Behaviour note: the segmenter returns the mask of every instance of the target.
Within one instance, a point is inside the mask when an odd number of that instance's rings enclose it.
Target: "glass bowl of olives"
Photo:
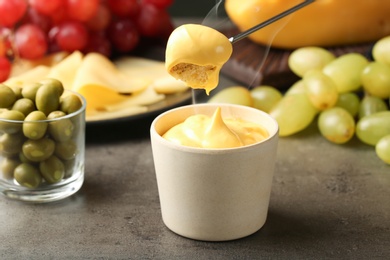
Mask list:
[[[36,202],[48,202],[63,199],[77,192],[81,187],[84,181],[85,127],[85,118],[86,100],[76,92],[65,90],[61,82],[55,79],[46,79],[38,82],[21,86],[0,84],[0,193],[9,198],[25,201]]]

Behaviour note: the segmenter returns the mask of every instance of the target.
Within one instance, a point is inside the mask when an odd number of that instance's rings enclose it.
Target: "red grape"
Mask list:
[[[139,30],[141,35],[148,37],[152,37],[165,36],[171,32],[173,28],[170,17],[168,13],[165,9],[160,9],[151,4],[143,5],[137,20],[137,26]]]
[[[9,77],[11,70],[11,64],[9,60],[5,57],[0,57],[0,83],[4,81]]]
[[[51,1],[43,0],[28,0],[31,7],[39,12],[43,14],[48,15],[52,14],[52,13],[57,11],[64,3],[64,1],[62,0],[49,0]]]
[[[52,23],[57,25],[62,23],[68,20],[69,20],[68,14],[66,8],[61,8],[54,13],[50,15],[49,16],[52,21]]]
[[[93,17],[96,13],[98,8],[99,2],[99,0],[66,0],[67,2],[67,15],[72,19],[83,22],[87,21]]]
[[[48,33],[48,42],[49,48],[48,46],[49,52],[50,53],[52,53],[61,51],[61,49],[57,43],[56,38],[57,35],[59,30],[59,26],[53,26]]]
[[[89,29],[95,31],[101,31],[105,30],[108,26],[110,22],[111,18],[111,14],[108,8],[104,5],[100,4],[98,7],[96,14],[89,20],[88,20],[86,24],[88,28]]]
[[[18,52],[21,58],[30,59],[36,59],[42,57],[46,52],[48,47],[47,45],[47,41],[45,33],[38,26],[31,24],[24,24],[18,28],[15,32],[15,45]]]
[[[139,0],[108,0],[107,3],[112,13],[120,17],[132,17],[136,16],[139,12],[140,8],[138,1]]]
[[[58,32],[54,34],[56,44],[62,49],[60,50],[71,52],[77,50],[83,50],[87,43],[88,39],[88,34],[87,30],[83,24],[79,22],[75,21],[69,21],[63,23],[58,26]],[[56,30],[54,27],[52,30]]]
[[[0,27],[0,57],[9,57],[13,55],[12,44],[12,40],[11,36],[12,32],[11,29],[4,27]]]
[[[141,3],[142,5],[151,4],[161,9],[164,9],[171,5],[173,2],[173,0],[141,0]]]
[[[108,32],[111,42],[116,49],[120,52],[127,52],[132,50],[136,47],[139,42],[139,34],[136,27],[133,22],[129,19],[122,18],[110,24]]]
[[[22,18],[27,9],[27,2],[24,0],[0,0],[0,25],[6,26],[7,27],[11,27]]]
[[[36,25],[39,27],[46,33],[50,30],[52,23],[51,18],[43,14],[32,8],[28,8],[27,12],[22,21],[22,23],[31,23]]]
[[[93,52],[97,52],[107,57],[110,57],[111,53],[111,44],[107,37],[104,33],[93,33],[89,35],[89,38],[88,43],[84,51],[86,53]]]
[[[0,39],[0,57],[2,57],[6,56],[7,49],[5,44],[1,38]]]

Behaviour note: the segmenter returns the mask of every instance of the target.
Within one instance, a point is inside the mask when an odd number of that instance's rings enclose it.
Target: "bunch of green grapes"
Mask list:
[[[355,134],[358,139],[367,144],[374,146],[378,157],[390,165],[390,113],[389,109],[390,87],[390,36],[383,38],[376,42],[372,50],[372,61],[359,53],[349,53],[336,57],[326,49],[318,47],[303,47],[292,52],[288,61],[290,69],[297,75],[301,77],[303,91],[309,98],[312,105],[318,109],[318,119],[317,123],[320,133],[328,140],[334,143],[341,144],[348,142]],[[271,114],[276,113],[271,110]]]
[[[209,102],[227,102],[253,106],[267,112],[276,119],[279,125],[279,136],[288,136],[300,132],[317,119],[318,128],[322,136],[331,142],[338,144],[345,144],[355,136],[363,142],[374,147],[378,157],[386,163],[390,165],[390,36],[383,38],[376,42],[372,50],[372,60],[359,53],[347,53],[337,57],[327,49],[313,46],[300,48],[293,51],[289,57],[288,62],[289,67],[300,79],[295,83],[283,94],[277,89],[271,86],[259,86],[252,89],[233,87],[224,89],[213,96]],[[246,100],[242,101],[243,95],[238,93],[237,89],[245,92]]]

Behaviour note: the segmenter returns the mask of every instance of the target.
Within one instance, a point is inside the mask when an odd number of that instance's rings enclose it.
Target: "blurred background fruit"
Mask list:
[[[9,75],[7,60],[11,63],[15,56],[25,59],[35,60],[52,53],[62,51],[70,52],[78,50],[84,53],[93,52],[98,52],[110,58],[125,54],[136,53],[145,43],[152,44],[164,44],[173,29],[172,19],[168,9],[172,4],[174,0],[38,0],[0,0],[0,63],[1,69],[0,82],[4,81]]]
[[[277,48],[292,49],[307,46],[320,46],[324,47],[355,44],[379,40],[381,38],[390,34],[390,16],[388,15],[390,11],[390,2],[381,0],[346,0],[340,1],[318,0],[313,3],[303,8],[295,13],[276,22],[256,32],[249,36],[254,42],[262,44],[268,44],[269,40],[274,38],[272,45]],[[240,0],[225,0],[225,8],[228,15],[241,31],[246,30],[304,1],[300,0],[248,0],[244,1]]]

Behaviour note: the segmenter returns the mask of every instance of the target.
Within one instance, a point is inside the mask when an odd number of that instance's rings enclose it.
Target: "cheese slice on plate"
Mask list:
[[[62,82],[63,85],[65,89],[72,89],[75,77],[77,71],[81,65],[83,60],[83,54],[79,51],[74,51],[74,52],[58,63],[54,65],[51,69],[49,74],[48,75],[49,78],[53,78],[57,79]]]
[[[42,65],[39,65],[23,73],[16,76],[10,78],[3,83],[6,85],[17,85],[21,87],[25,86],[24,85],[37,82],[47,77],[47,76],[50,71],[50,67]]]
[[[183,81],[178,80],[173,77],[169,75],[162,77],[154,80],[152,84],[152,85],[154,89],[157,93],[167,94],[171,94],[183,92],[189,88]]]
[[[165,95],[157,93],[151,85],[150,87],[149,87],[145,90],[139,93],[133,95],[125,100],[122,101],[111,105],[106,105],[105,107],[107,111],[121,110],[127,107],[138,106],[145,106],[153,104],[158,102],[164,99]]]
[[[100,86],[101,87],[107,87],[118,93],[130,94],[139,92],[143,90],[151,83],[151,79],[140,77],[139,75],[136,77],[131,77],[119,71],[113,63],[105,56],[97,53],[89,53],[84,58],[77,72],[73,86],[73,90],[77,91],[81,88]]]
[[[167,72],[164,62],[147,59],[143,58],[135,57],[122,57],[115,61],[114,63],[119,70],[128,76],[135,77],[144,77],[149,79],[153,81],[152,84],[154,88],[157,93],[166,94],[171,94],[186,91],[189,87],[182,81],[176,79]]]
[[[20,58],[15,60],[12,64],[11,74],[10,77],[15,77],[25,73],[30,70],[36,67],[41,65],[45,66],[50,67],[56,64],[62,60],[67,56],[70,54],[67,52],[55,52],[57,53],[50,54],[42,58],[33,60],[22,59]]]
[[[144,77],[152,80],[169,75],[165,68],[164,62],[143,58],[132,56],[126,56],[118,59],[114,61],[114,63],[118,70],[127,75],[133,77]]]
[[[101,54],[95,53],[89,53],[84,58],[76,73],[73,85],[72,90],[80,93],[87,99],[87,113],[88,115],[96,111],[107,111],[106,106],[117,104],[132,98],[132,96],[145,90],[151,82],[149,79],[140,77],[131,77],[120,72],[110,60]]]

